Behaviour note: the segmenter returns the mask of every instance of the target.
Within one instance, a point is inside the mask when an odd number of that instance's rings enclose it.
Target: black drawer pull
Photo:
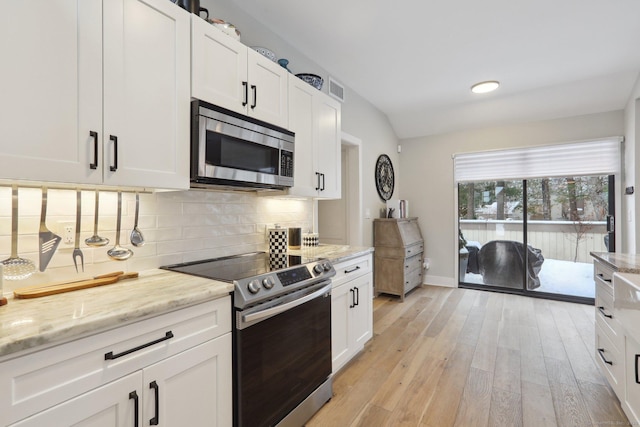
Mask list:
[[[152,381],[150,384],[150,389],[153,389],[155,393],[155,416],[149,420],[150,425],[158,425],[159,423],[159,387],[156,381]]]
[[[355,307],[355,292],[353,288],[352,287],[349,291],[351,295],[351,302],[349,307],[350,309]]]
[[[602,273],[600,273],[596,275],[601,279],[606,282],[610,283],[613,281],[610,279],[606,279]]]
[[[134,427],[138,427],[139,425],[139,398],[137,393],[135,390],[129,393],[129,399],[133,399],[134,401]]]
[[[355,294],[356,300],[354,306],[358,306],[359,304],[359,288],[357,287],[355,287]]]
[[[610,361],[605,358],[604,353],[605,349],[604,348],[600,348],[599,347],[598,352],[604,363],[611,365],[613,365],[613,362]]]
[[[638,366],[640,358],[640,354],[636,354],[635,357],[635,382],[638,384],[640,384],[640,380]]]
[[[115,354],[113,352],[109,352],[105,354],[105,360],[113,360],[132,353],[151,346],[161,342],[165,341],[174,337],[172,331],[167,331],[164,337],[155,340],[151,342],[146,343],[131,349],[123,351],[123,352]]]
[[[606,314],[605,309],[603,306],[599,306],[598,309],[603,316],[608,318],[612,319],[612,315],[608,314]]]
[[[255,108],[257,104],[257,89],[256,85],[251,85],[251,87],[253,94],[253,102],[251,106],[251,109],[255,109]]]
[[[89,165],[91,170],[92,169],[97,169],[98,163],[98,133],[95,131],[90,131],[90,136],[93,140],[94,146],[94,162]]]
[[[360,269],[360,266],[356,266],[356,267],[349,270],[345,270],[344,273],[347,274],[354,272]]]

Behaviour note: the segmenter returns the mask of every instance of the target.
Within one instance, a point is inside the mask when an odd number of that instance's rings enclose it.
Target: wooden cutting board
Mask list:
[[[137,272],[124,273],[122,272],[115,272],[104,275],[98,276],[92,279],[83,280],[68,282],[60,282],[20,288],[14,290],[14,297],[20,299],[36,298],[46,296],[67,292],[83,289],[111,284],[126,279],[135,278],[139,277]]]

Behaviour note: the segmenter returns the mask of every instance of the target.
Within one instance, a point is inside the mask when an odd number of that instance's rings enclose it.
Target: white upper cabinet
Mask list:
[[[330,199],[339,199],[341,195],[341,106],[338,102],[291,74],[289,81],[289,127],[295,134],[294,179],[295,186],[289,190],[289,195]]]
[[[4,5],[0,20],[0,37],[7,42],[0,45],[0,55],[5,63],[0,80],[0,136],[0,178],[27,180],[167,188],[189,188],[189,13],[165,0],[37,0],[29,2],[11,2]]]
[[[202,19],[194,15],[192,19],[192,72],[191,93],[192,97],[266,122],[284,128],[288,128],[287,70],[239,42]]]

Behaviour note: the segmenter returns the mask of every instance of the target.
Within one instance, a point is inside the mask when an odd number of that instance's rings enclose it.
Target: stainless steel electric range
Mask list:
[[[257,252],[241,255],[172,265],[161,268],[184,273],[234,283],[234,355],[234,425],[238,427],[273,426],[301,426],[332,396],[331,357],[331,278],[336,272],[328,259],[307,259],[297,256]]]

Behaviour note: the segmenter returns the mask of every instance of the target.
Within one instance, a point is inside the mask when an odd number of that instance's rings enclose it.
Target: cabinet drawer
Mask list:
[[[228,296],[216,300],[168,313],[28,354],[0,364],[0,394],[7,397],[0,400],[0,412],[5,420],[13,422],[140,369],[231,331],[231,302]]]
[[[422,254],[424,251],[424,244],[421,242],[416,244],[406,247],[404,257],[407,258]]]
[[[372,254],[367,254],[367,255],[342,262],[334,265],[337,274],[332,279],[332,283],[334,288],[356,278],[366,274],[372,271]]]
[[[613,282],[612,284],[614,270],[610,268],[602,263],[594,259],[594,281],[601,284],[607,289],[609,293],[613,295]]]
[[[596,322],[607,336],[612,343],[618,350],[622,350],[623,338],[622,340],[621,326],[618,321],[614,312],[613,296],[608,292],[608,288],[604,285],[600,283],[596,283],[595,309],[596,313],[595,316]]]
[[[600,327],[596,323],[595,352],[596,362],[600,369],[607,379],[617,395],[620,396],[623,389],[622,389],[624,370],[624,360],[623,355],[612,343]]]

